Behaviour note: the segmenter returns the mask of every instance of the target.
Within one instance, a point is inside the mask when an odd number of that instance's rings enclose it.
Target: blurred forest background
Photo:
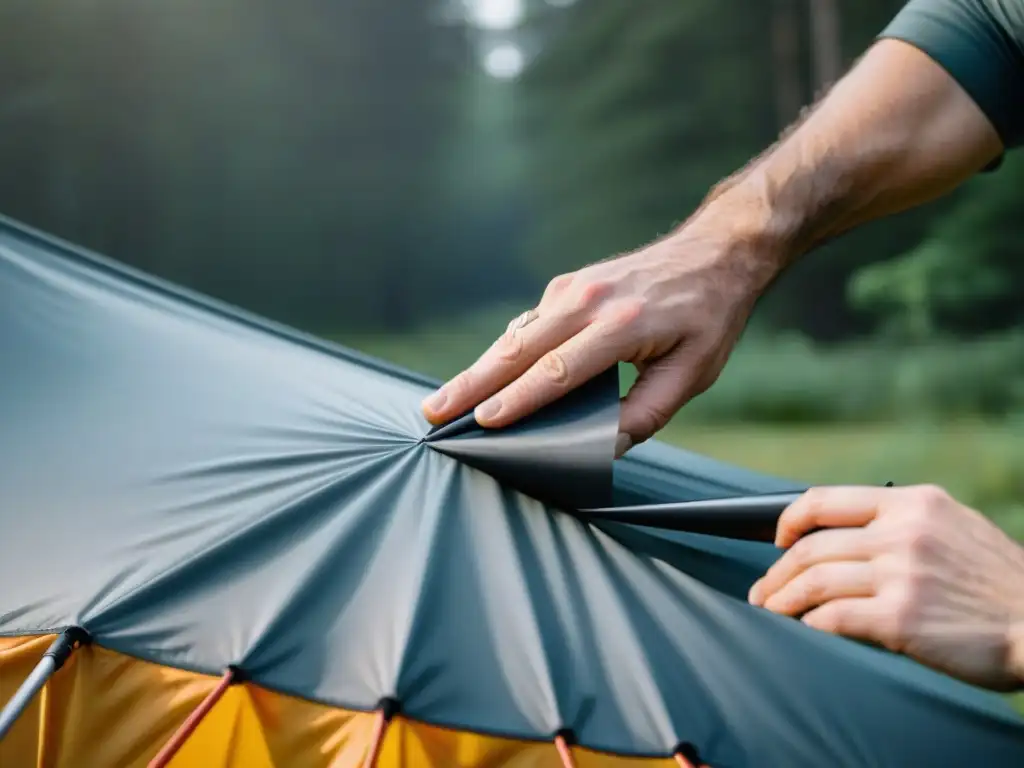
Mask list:
[[[158,3],[106,0],[5,0],[0,5],[0,212],[195,289],[439,377],[466,366],[556,274],[646,243],[687,217],[711,185],[761,150],[866,48],[901,6],[900,0],[185,0]],[[1024,154],[933,205],[865,227],[806,258],[772,289],[719,383],[683,411],[660,437],[732,462],[809,482],[938,482],[1024,538]]]

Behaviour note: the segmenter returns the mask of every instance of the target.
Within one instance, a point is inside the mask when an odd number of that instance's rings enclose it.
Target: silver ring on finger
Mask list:
[[[506,332],[509,336],[514,336],[516,332],[520,330],[538,318],[539,314],[536,309],[531,308],[518,316],[509,323]]]

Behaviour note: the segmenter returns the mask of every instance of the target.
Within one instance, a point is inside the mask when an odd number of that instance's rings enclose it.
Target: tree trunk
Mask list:
[[[809,0],[815,86],[818,93],[822,93],[838,80],[841,75],[843,62],[841,43],[839,0]]]
[[[773,60],[776,119],[779,132],[783,131],[797,116],[803,104],[803,88],[800,61],[800,36],[799,31],[800,17],[796,0],[773,0],[771,31],[772,55]]]

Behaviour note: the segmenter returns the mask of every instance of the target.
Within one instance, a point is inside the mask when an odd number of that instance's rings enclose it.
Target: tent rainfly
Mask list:
[[[484,432],[469,416],[436,430],[423,421],[418,404],[435,382],[274,324],[126,268],[11,221],[0,220],[0,708],[0,765],[9,768],[206,766],[336,768],[411,766],[598,768],[1024,765],[1024,724],[1003,700],[889,652],[821,632],[747,604],[746,591],[779,554],[766,539],[779,510],[801,487],[653,442],[613,462],[619,388],[614,370],[513,428]]]

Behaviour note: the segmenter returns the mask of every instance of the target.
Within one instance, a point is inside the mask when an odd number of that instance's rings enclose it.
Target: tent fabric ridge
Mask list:
[[[436,592],[436,571],[443,566],[442,558],[436,554],[442,550],[438,543],[443,537],[446,521],[451,515],[451,510],[445,504],[431,505],[419,519],[419,534],[412,550],[406,553],[410,562],[416,563],[412,570],[413,576],[409,585],[410,592],[406,596],[409,613],[402,612],[401,621],[397,629],[402,634],[397,640],[398,646],[390,688],[380,699],[399,703],[398,688],[402,685],[403,677],[409,666],[409,660],[415,652],[417,634],[423,630],[424,622],[429,622],[428,612],[428,601],[424,599],[428,592]],[[453,466],[445,476],[445,484],[437,490],[445,496],[457,488],[459,480],[459,467]]]
[[[285,466],[318,467],[327,469],[345,459],[356,458],[368,460],[406,449],[415,443],[409,440],[377,439],[366,450],[349,447],[253,455],[213,461],[194,467],[186,467],[176,472],[167,473],[155,478],[155,482],[166,482],[170,483],[205,478],[219,478],[225,475],[236,475]]]
[[[233,321],[248,329],[267,333],[280,340],[288,341],[337,359],[341,359],[428,389],[437,388],[442,382],[393,363],[382,360],[243,309],[235,305],[160,278],[105,256],[99,253],[0,214],[0,229],[42,251],[48,249],[59,252],[64,261],[86,274],[89,267],[109,278],[116,278],[156,293],[164,298],[179,302],[223,320]]]
[[[594,546],[594,557],[601,567],[593,569],[606,578],[606,605],[611,605],[622,618],[623,635],[633,646],[633,656],[641,660],[633,674],[644,674],[646,691],[644,719],[662,742],[671,745],[673,749],[686,738],[672,712],[666,689],[670,683],[658,679],[655,673],[656,663],[651,650],[642,646],[635,613],[639,613],[649,622],[656,625],[665,639],[675,638],[672,628],[661,623],[658,617],[644,601],[641,578],[654,584],[676,597],[685,605],[690,616],[696,613],[695,605],[702,591],[709,589],[697,579],[684,575],[675,577],[685,581],[694,594],[684,594],[678,582],[671,581],[663,567],[664,563],[648,553],[635,553],[626,545],[599,528],[591,528],[590,535],[595,537],[606,536],[622,549],[618,552],[607,546]],[[689,668],[691,685],[699,685],[708,696],[706,709],[712,710],[717,729],[725,728],[728,721],[720,701],[700,670],[696,668],[688,654],[679,653],[678,663]],[[631,567],[639,573],[631,579],[625,576],[626,566],[616,567],[615,559],[624,550],[632,556]]]
[[[371,530],[377,535],[384,536],[395,524],[395,514],[375,516],[365,511],[357,515],[334,515],[328,519],[325,526],[317,531],[317,536],[325,542],[325,548],[317,560],[307,563],[302,571],[294,574],[283,601],[261,626],[259,631],[241,654],[239,663],[246,668],[254,666],[267,653],[272,658],[273,639],[290,620],[297,619],[295,612],[313,592],[317,591],[323,579],[329,577],[328,572],[342,559],[343,551],[354,531],[362,529]],[[402,476],[410,473],[421,459],[415,451],[405,451],[401,457],[384,465],[382,460],[376,470],[380,476]],[[427,575],[424,568],[415,569],[419,592],[426,588]],[[394,678],[389,685],[394,686],[403,666],[400,662],[392,671]],[[440,531],[441,525],[430,526],[435,535]],[[417,599],[412,601],[412,606],[417,609],[422,602]],[[428,567],[432,562],[429,555],[424,555]],[[263,659],[264,666],[272,662]],[[407,635],[413,630],[407,628]]]
[[[350,454],[328,461],[310,462],[304,466],[295,468],[285,477],[273,476],[269,478],[259,477],[248,482],[244,479],[251,473],[241,470],[230,473],[240,476],[236,483],[202,493],[195,493],[189,498],[174,502],[166,511],[172,514],[193,510],[207,508],[211,505],[243,501],[261,491],[282,490],[299,483],[309,483],[319,479],[323,482],[329,482],[331,478],[339,478],[347,471],[351,477],[362,469],[370,469],[376,462],[395,461],[414,447],[415,443],[395,442],[384,448],[368,451],[364,454]],[[170,485],[176,482],[186,483],[197,478],[204,478],[204,474],[190,474],[186,472],[174,477],[164,476],[163,481]],[[350,467],[351,460],[358,458],[360,463]],[[139,542],[142,547],[146,542]]]
[[[186,562],[176,562],[145,579],[122,594],[115,596],[110,602],[95,607],[89,620],[92,624],[101,626],[114,620],[121,615],[137,610],[140,603],[144,603],[150,594],[166,586],[168,582],[188,577],[198,563],[207,562],[243,545],[245,539],[262,534],[269,528],[287,528],[297,522],[289,517],[304,504],[308,505],[313,499],[322,498],[351,480],[352,474],[340,477],[332,477],[281,505],[271,509],[242,526],[230,537],[214,539],[193,551]],[[367,462],[358,468],[355,472],[368,472],[377,468],[378,461]],[[329,516],[333,509],[321,509],[313,514]]]

